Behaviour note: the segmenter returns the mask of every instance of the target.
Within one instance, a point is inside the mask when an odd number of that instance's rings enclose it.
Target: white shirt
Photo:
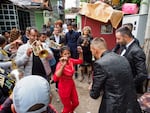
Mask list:
[[[58,45],[59,43],[60,37],[55,35],[54,38],[55,36],[55,40]]]
[[[131,42],[126,45],[126,49],[125,49],[121,52],[121,56],[123,56],[126,52],[126,51],[130,45],[134,42],[134,38]]]

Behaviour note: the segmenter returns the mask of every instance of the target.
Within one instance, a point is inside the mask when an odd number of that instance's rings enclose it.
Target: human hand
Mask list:
[[[36,46],[42,46],[42,43],[39,39],[36,44]]]
[[[91,82],[88,88],[88,90],[91,90],[92,88],[92,84],[94,83]]]
[[[13,99],[13,93],[11,93],[9,97],[11,99]]]
[[[89,42],[88,43],[88,39],[84,39],[83,44],[85,45],[83,46],[88,46]]]
[[[12,45],[18,44],[19,45],[24,43],[19,39],[18,39],[14,41],[13,40]]]
[[[79,54],[82,53],[83,53],[83,51],[80,45],[79,47],[78,45],[77,50]]]
[[[27,56],[30,57],[33,50],[31,49],[33,48],[28,48],[26,52]]]
[[[83,43],[86,44],[87,42],[86,38],[85,40],[84,38]]]
[[[68,58],[66,57],[62,57],[61,56],[60,61],[63,67],[64,66],[67,64],[68,60]]]

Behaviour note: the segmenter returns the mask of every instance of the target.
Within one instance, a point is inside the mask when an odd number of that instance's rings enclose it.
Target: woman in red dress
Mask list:
[[[60,51],[61,56],[60,61],[60,63],[59,61],[56,67],[56,70],[54,74],[53,78],[55,82],[58,81],[59,81],[58,88],[59,90],[58,91],[61,101],[62,102],[64,107],[62,111],[62,113],[73,113],[74,110],[78,105],[79,104],[78,97],[75,84],[73,79],[73,75],[75,71],[74,69],[74,65],[81,64],[82,64],[83,60],[82,48],[80,47],[76,48],[78,49],[79,57],[79,59],[74,59],[69,57],[71,56],[70,49],[68,47],[64,46]]]

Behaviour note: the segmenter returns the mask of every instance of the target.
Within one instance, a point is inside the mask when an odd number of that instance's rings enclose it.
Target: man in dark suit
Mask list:
[[[98,113],[141,113],[141,110],[136,98],[136,94],[133,79],[130,65],[126,58],[116,54],[117,53],[107,51],[107,47],[104,39],[102,38],[94,38],[91,43],[91,51],[93,55],[94,57],[95,55],[96,60],[94,64],[93,82],[90,87],[90,96],[95,99],[97,99],[100,95],[100,91],[104,90],[103,91],[103,95],[101,104]]]
[[[65,36],[65,45],[67,45],[70,49],[72,59],[73,58],[77,59],[78,58],[77,45],[77,41],[80,35],[80,33],[73,30],[73,26],[72,23],[68,23],[67,26],[68,31]],[[75,78],[79,77],[78,76],[77,71],[77,64],[75,67],[75,72],[76,70],[75,74]]]
[[[121,45],[117,43],[116,46],[111,50],[114,52],[118,54],[122,53],[121,52],[124,48],[124,46],[121,46]],[[131,23],[126,23],[121,26],[128,27],[132,34],[133,26],[133,24]],[[132,36],[137,44],[137,46],[138,44],[140,48],[140,43],[138,39],[133,36],[135,35],[132,35]]]
[[[125,56],[128,60],[130,64],[132,71],[133,76],[136,89],[137,93],[143,93],[143,82],[146,80],[147,76],[147,71],[145,62],[146,58],[145,54],[141,47],[138,46],[140,45],[138,45],[133,37],[133,36],[129,28],[124,26],[116,30],[116,42],[122,46],[126,47],[125,48],[120,54],[121,56]]]

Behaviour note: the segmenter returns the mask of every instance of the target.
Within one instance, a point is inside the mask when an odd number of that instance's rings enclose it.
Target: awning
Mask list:
[[[122,19],[123,15],[124,15],[122,11],[113,9],[112,7],[105,3],[100,1],[95,2],[94,4],[90,3],[83,3],[83,4],[80,11],[78,12],[82,15],[84,15],[92,19],[106,23],[110,20],[111,23],[114,28],[118,28],[117,27]]]
[[[46,10],[52,11],[52,9],[51,0],[47,0],[43,1],[39,0],[7,0],[10,1],[14,4],[23,8],[33,9],[37,9]]]

